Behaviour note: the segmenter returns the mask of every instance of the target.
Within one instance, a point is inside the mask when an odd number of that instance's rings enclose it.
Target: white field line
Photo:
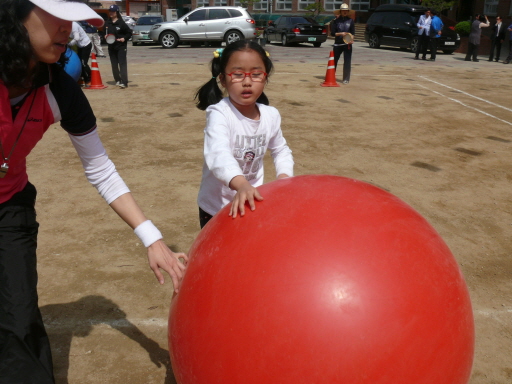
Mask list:
[[[107,325],[113,328],[124,328],[143,327],[160,327],[166,328],[168,325],[168,319],[166,318],[128,319],[130,318],[114,319],[109,318],[103,319],[96,318],[88,319],[74,319],[61,319],[45,322],[45,328],[50,329],[73,329],[80,325],[96,326]]]
[[[512,126],[512,122],[507,121],[499,118],[491,114],[476,108],[470,106],[462,102],[461,101],[445,95],[439,92],[433,90],[427,87],[420,84],[417,85],[429,91],[437,94],[450,100],[460,104],[461,105],[467,108],[475,111],[500,121],[504,123]],[[503,108],[509,110],[508,108],[502,107]],[[467,94],[471,97],[472,95]]]
[[[68,319],[64,319],[53,320],[45,324],[45,327],[50,330],[57,329],[73,329],[80,325],[97,326],[109,326],[116,329],[123,328],[144,327],[151,327],[168,328],[168,318],[136,318],[108,319],[110,318],[101,319],[95,318],[86,320]],[[506,316],[512,316],[512,309],[508,309],[504,308],[499,310],[494,309],[478,310],[474,310],[474,315],[490,318],[494,318]]]
[[[503,106],[492,102],[488,100],[478,97],[458,89],[449,86],[436,81],[430,79],[424,76],[417,76],[423,79],[436,84],[447,88],[461,93],[467,96],[474,98],[478,100],[492,105],[506,110],[512,113],[512,109]]]

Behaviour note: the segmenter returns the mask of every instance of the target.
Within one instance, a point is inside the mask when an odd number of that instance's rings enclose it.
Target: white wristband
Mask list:
[[[150,220],[146,220],[146,221],[142,223],[134,229],[134,233],[136,234],[143,243],[145,247],[148,247],[158,240],[162,239],[163,237],[161,233],[155,225]]]

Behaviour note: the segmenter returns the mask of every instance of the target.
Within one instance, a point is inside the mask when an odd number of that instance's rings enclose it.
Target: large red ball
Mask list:
[[[398,384],[466,384],[470,377],[474,348],[474,325],[470,299],[461,271],[447,246],[431,225],[414,210],[396,197],[367,183],[335,176],[301,176],[265,184],[259,189],[265,200],[258,203],[256,210],[236,219],[229,218],[227,206],[204,227],[189,252],[191,259],[180,291],[172,301],[169,322],[170,356],[174,373],[179,384],[299,384],[339,383]]]

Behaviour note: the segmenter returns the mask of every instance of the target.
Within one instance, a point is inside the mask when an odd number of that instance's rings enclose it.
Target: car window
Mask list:
[[[290,20],[291,20],[291,24],[296,24],[303,23],[308,24],[311,22],[306,19],[307,18],[301,17],[291,17]]]
[[[154,24],[162,22],[162,18],[160,17],[142,17],[138,19],[136,24],[139,25],[154,25]]]
[[[385,25],[389,26],[390,25],[395,25],[398,16],[398,12],[384,12],[383,15],[383,20],[382,24]]]
[[[200,9],[202,10],[198,10],[192,13],[188,16],[189,21],[199,21],[206,20],[206,10],[204,9]]]
[[[286,19],[288,18],[280,17],[277,21],[276,19],[275,25],[276,23],[276,27],[279,26],[284,26],[286,23]]]
[[[221,19],[225,19],[231,17],[226,9],[211,9],[209,10],[209,14],[208,16],[209,20]]]
[[[234,9],[233,9],[229,9],[229,12],[233,18],[236,17],[240,17],[244,15],[238,10]]]
[[[400,25],[405,25],[406,22],[411,22],[411,18],[409,14],[404,12],[401,12],[397,13],[396,17],[394,20],[395,24]]]
[[[368,21],[369,24],[382,24],[384,19],[384,13],[380,12],[377,12],[373,14]]]

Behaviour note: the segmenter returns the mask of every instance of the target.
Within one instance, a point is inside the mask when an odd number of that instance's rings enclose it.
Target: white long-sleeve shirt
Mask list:
[[[418,35],[422,35],[424,34],[429,37],[429,32],[431,24],[431,20],[432,20],[430,16],[427,17],[426,15],[421,15],[418,21],[417,26],[419,28],[418,33]]]
[[[76,22],[72,22],[72,31],[70,35],[71,41],[67,44],[71,46],[78,45],[79,48],[82,48],[86,46],[91,43],[91,41],[82,27]]]
[[[271,152],[276,170],[276,175],[285,174],[292,177],[294,164],[291,152],[282,134],[280,115],[276,108],[257,103],[260,113],[260,120],[252,120],[245,117],[232,105],[229,98],[225,98],[218,103],[207,108],[207,122],[205,130],[203,174],[197,202],[200,208],[212,215],[216,214],[221,208],[230,203],[237,192],[229,189],[229,183],[234,177],[242,175],[255,187],[262,185],[264,175],[263,158],[267,148]]]

